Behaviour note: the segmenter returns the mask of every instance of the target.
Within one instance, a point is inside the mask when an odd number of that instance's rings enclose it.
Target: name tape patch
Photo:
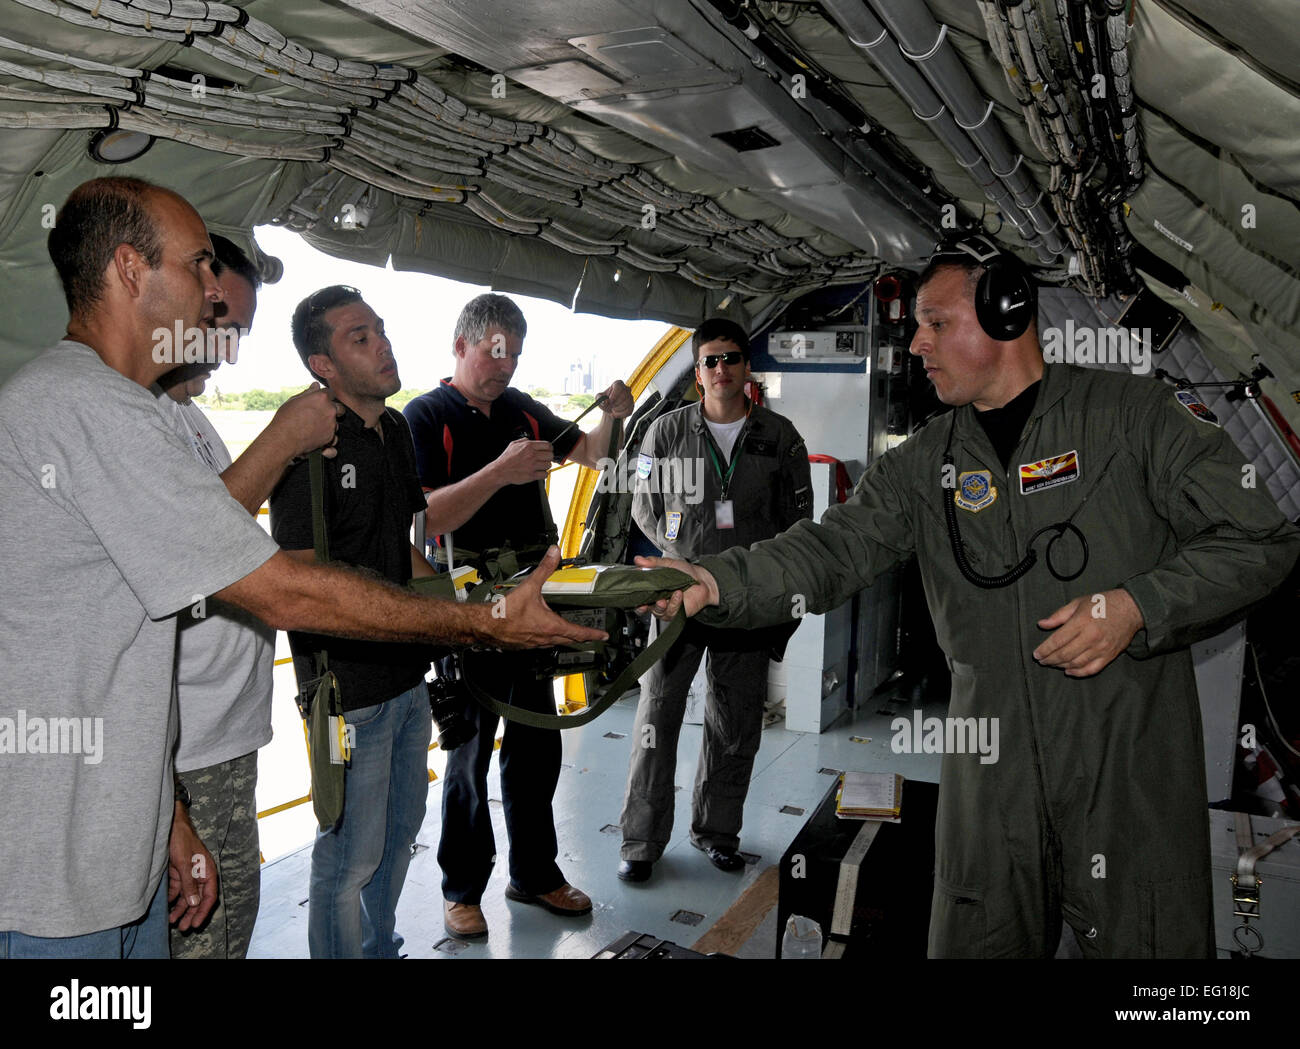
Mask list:
[[[1020,493],[1025,495],[1078,480],[1080,470],[1077,450],[1072,450],[1066,453],[1030,463],[1018,465]]]

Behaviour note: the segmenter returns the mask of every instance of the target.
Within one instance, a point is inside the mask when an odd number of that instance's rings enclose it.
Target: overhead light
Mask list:
[[[154,137],[142,132],[110,127],[98,131],[92,135],[88,147],[89,155],[97,162],[108,164],[120,164],[135,160],[148,151],[154,143]]]

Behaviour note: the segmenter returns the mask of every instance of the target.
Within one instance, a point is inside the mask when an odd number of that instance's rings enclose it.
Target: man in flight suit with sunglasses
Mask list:
[[[1243,457],[1196,396],[1151,379],[1045,362],[1031,321],[1036,297],[1028,273],[982,237],[943,248],[920,279],[912,354],[919,356],[940,400],[955,407],[870,466],[850,500],[764,544],[703,559],[683,600],[704,622],[750,628],[773,622],[799,593],[813,614],[832,609],[896,562],[917,554],[929,607],[953,676],[950,717],[999,720],[1000,760],[972,752],[943,755],[929,949],[933,957],[1052,957],[1066,922],[1086,957],[1207,957],[1213,954],[1207,796],[1196,684],[1188,644],[1222,630],[1285,578],[1300,552],[1300,536],[1264,491],[1246,485]],[[1031,537],[1045,529],[1034,544],[1038,561],[1024,566]],[[683,599],[675,596],[655,613],[669,616]]]
[[[812,514],[810,471],[804,442],[789,420],[751,402],[744,394],[750,354],[747,333],[734,321],[713,317],[694,332],[695,374],[703,399],[662,416],[648,429],[639,455],[633,517],[648,539],[669,557],[698,557],[769,538]],[[644,882],[669,841],[673,824],[676,751],[689,687],[707,648],[709,693],[692,805],[691,841],[722,871],[739,871],[745,864],[737,852],[743,807],[760,738],[770,652],[788,637],[788,631],[721,630],[691,623],[665,656],[642,679],[622,821],[623,841],[618,875],[623,881]],[[686,485],[686,478],[702,477],[702,484]]]

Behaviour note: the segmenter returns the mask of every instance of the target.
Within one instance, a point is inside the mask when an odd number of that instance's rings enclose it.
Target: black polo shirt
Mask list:
[[[563,462],[582,434],[575,426],[557,442],[556,438],[571,425],[526,394],[509,387],[492,403],[490,416],[471,406],[449,379],[443,379],[437,388],[410,401],[404,410],[415,445],[418,479],[427,491],[465,480],[498,458],[510,443],[521,437],[552,442],[555,462]],[[536,544],[544,537],[546,523],[536,482],[503,486],[466,522],[452,533],[454,545],[477,553],[509,542],[515,549]]]
[[[389,407],[382,416],[383,440],[349,407],[338,423],[337,457],[323,459],[325,520],[331,560],[369,569],[400,585],[411,579],[410,531],[412,515],[424,509],[424,498],[416,476],[414,451],[408,426],[400,413]],[[294,631],[288,634],[293,657],[307,659],[324,647],[330,667],[339,680],[344,710],[353,710],[387,701],[420,683],[428,669],[433,651],[426,645],[347,639]],[[284,550],[314,549],[309,466],[304,460],[291,467],[271,496],[271,536]]]

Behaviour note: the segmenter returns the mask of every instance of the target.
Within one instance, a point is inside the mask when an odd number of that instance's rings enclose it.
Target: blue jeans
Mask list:
[[[165,872],[145,914],[134,922],[92,933],[68,937],[37,937],[18,932],[0,932],[0,959],[169,959],[167,911],[167,876]]]
[[[428,692],[423,680],[419,685],[383,703],[347,712],[344,721],[354,729],[350,768],[346,770],[344,813],[340,823],[329,832],[318,832],[313,852],[309,897],[309,947],[312,958],[396,958],[403,939],[395,933],[395,910],[411,857],[411,848],[424,817],[428,790],[427,755],[431,737],[431,718]]]

